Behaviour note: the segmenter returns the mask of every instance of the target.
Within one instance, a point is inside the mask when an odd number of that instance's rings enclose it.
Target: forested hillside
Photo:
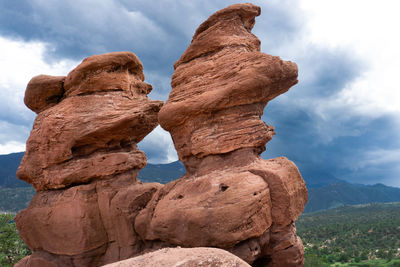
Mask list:
[[[390,204],[372,204],[343,207],[322,212],[303,214],[296,223],[298,235],[302,238],[306,251],[307,258],[315,264],[310,266],[329,266],[322,264],[347,263],[353,262],[352,266],[400,266],[400,203],[392,203]],[[399,261],[391,261],[393,259],[399,259]],[[369,261],[371,265],[365,263]]]

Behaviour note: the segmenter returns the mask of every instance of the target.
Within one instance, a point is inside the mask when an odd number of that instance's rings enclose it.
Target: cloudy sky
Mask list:
[[[275,126],[277,134],[268,144],[262,157],[268,158],[284,155],[293,160],[306,175],[316,173],[358,183],[368,184],[381,183],[400,187],[400,91],[398,87],[398,73],[400,69],[400,37],[398,33],[400,2],[396,0],[375,1],[363,0],[303,0],[299,1],[265,0],[252,2],[262,7],[262,14],[257,19],[253,31],[262,41],[262,51],[297,63],[299,67],[299,83],[287,93],[270,102],[264,112],[263,120]],[[170,89],[170,78],[173,72],[173,64],[187,47],[197,26],[214,12],[236,2],[223,0],[188,1],[182,0],[86,0],[74,1],[15,0],[0,2],[0,155],[24,150],[35,115],[23,105],[24,90],[31,77],[40,74],[65,75],[87,56],[116,51],[132,51],[142,60],[147,81],[153,85],[152,99],[166,100]],[[163,163],[173,161],[177,159],[169,134],[158,127],[140,145],[152,163]]]

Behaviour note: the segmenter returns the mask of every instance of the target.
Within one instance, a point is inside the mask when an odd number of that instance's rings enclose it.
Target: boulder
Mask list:
[[[104,267],[120,267],[143,266],[152,266],[175,267],[209,267],[213,266],[224,267],[246,267],[250,265],[234,255],[220,249],[214,248],[204,248],[200,247],[198,248],[166,248],[149,253],[122,261],[106,265]]]

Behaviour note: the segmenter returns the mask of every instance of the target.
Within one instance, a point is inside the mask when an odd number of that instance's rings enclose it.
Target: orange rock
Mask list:
[[[247,171],[228,170],[213,172],[203,176],[182,178],[166,185],[154,195],[152,200],[136,219],[135,224],[135,231],[145,240],[162,240],[175,245],[190,247],[198,247],[205,246],[227,248],[231,247],[240,242],[247,239],[260,236],[269,228],[272,222],[271,215],[270,191],[268,185],[262,178]]]
[[[176,267],[204,266],[233,267],[231,266],[240,267],[244,267],[251,266],[239,258],[223,250],[215,248],[165,248],[133,258],[107,265],[104,267],[120,267],[143,266],[156,266],[171,267],[176,266]]]
[[[297,67],[294,63],[260,52],[260,40],[250,32],[261,9],[251,4],[236,4],[217,12],[199,26],[189,47],[175,64],[175,71],[172,78],[172,90],[167,101],[158,114],[160,125],[171,133],[179,158],[185,165],[187,172],[182,178],[168,184],[156,193],[145,209],[140,212],[135,221],[135,230],[143,240],[161,240],[177,246],[208,246],[224,248],[252,264],[263,266],[290,266],[284,264],[302,264],[304,251],[300,240],[293,231],[293,223],[302,212],[307,201],[307,191],[304,182],[295,164],[283,157],[269,160],[261,160],[260,155],[265,149],[265,145],[274,135],[273,127],[265,124],[261,119],[265,105],[272,99],[285,92],[297,82]]]
[[[147,243],[136,234],[133,227],[135,217],[151,199],[153,195],[162,185],[154,183],[143,184],[137,181],[138,171],[146,165],[146,155],[137,148],[137,144],[158,125],[157,115],[163,101],[152,101],[146,97],[152,86],[143,82],[142,64],[134,54],[129,52],[117,52],[87,58],[66,77],[54,77],[42,75],[32,79],[27,88],[25,100],[28,106],[38,112],[33,129],[27,143],[27,149],[18,171],[18,177],[32,184],[38,192],[31,202],[28,208],[18,213],[16,221],[21,237],[33,252],[31,256],[19,261],[18,266],[96,266],[129,258],[145,250],[166,246],[165,242],[157,241]],[[50,98],[55,102],[48,101],[50,95],[58,97]]]
[[[34,257],[39,259],[41,254],[52,255],[52,261],[59,262],[65,258],[76,261],[79,259],[83,262],[97,262],[93,265],[79,264],[65,266],[96,266],[100,263],[104,264],[129,258],[141,252],[146,245],[135,232],[133,228],[134,219],[139,212],[149,202],[153,195],[162,185],[155,183],[136,183],[132,177],[122,177],[93,182],[87,185],[74,186],[67,189],[43,191],[39,192],[35,195],[28,208],[19,212],[15,219],[21,237],[31,250],[40,253]],[[23,266],[32,266],[28,264]]]
[[[130,52],[114,52],[101,55],[92,56],[84,59],[82,63],[69,73],[65,80],[64,85],[66,96],[85,95],[95,92],[118,91],[124,91],[128,92],[132,95],[147,95],[152,89],[151,85],[144,83],[143,82],[145,78],[143,72],[143,67],[141,62],[136,55]]]
[[[38,114],[44,110],[49,108],[55,105],[60,102],[64,93],[63,84],[66,76],[58,76],[40,75],[31,79],[27,86],[25,93],[24,102],[27,107]]]
[[[198,28],[189,47],[182,56],[175,64],[175,72],[172,78],[172,90],[166,103],[158,113],[160,125],[171,133],[180,159],[185,163],[191,157],[201,158],[213,154],[227,153],[244,147],[264,149],[265,143],[271,139],[274,133],[273,128],[265,124],[260,118],[268,101],[285,92],[293,85],[297,83],[297,68],[296,64],[260,52],[260,41],[250,31],[254,24],[255,16],[259,15],[260,11],[259,7],[249,4],[237,4],[229,7],[215,13]]]
[[[119,52],[97,56],[93,56],[86,59],[65,78],[64,88],[66,92],[63,100],[58,104],[39,113],[36,119],[28,141],[26,152],[17,173],[18,177],[33,185],[36,190],[59,189],[74,184],[80,184],[143,168],[146,163],[146,158],[143,152],[138,150],[136,144],[158,125],[157,118],[157,113],[162,105],[162,101],[150,101],[146,95],[151,91],[151,86],[143,82],[142,64],[132,52]],[[32,80],[37,88],[40,79],[36,77]],[[32,86],[28,86],[28,92]]]
[[[307,189],[299,171],[294,163],[283,157],[267,160],[259,158],[266,144],[274,135],[273,127],[265,124],[261,119],[265,105],[297,83],[297,64],[260,52],[260,40],[250,32],[261,9],[253,4],[237,4],[216,12],[198,28],[189,47],[176,63],[171,85],[172,90],[166,104],[147,99],[151,86],[145,83],[140,61],[133,53],[121,52],[89,57],[67,75],[60,90],[61,78],[35,77],[27,89],[26,102],[39,113],[28,141],[25,155],[18,170],[18,177],[30,183],[39,191],[28,208],[17,215],[16,222],[22,238],[35,253],[19,262],[17,266],[96,266],[114,262],[166,247],[218,247],[226,250],[255,266],[302,266],[304,262],[304,248],[294,226],[307,201]],[[160,125],[171,133],[179,157],[186,167],[187,172],[183,177],[164,186],[157,184],[143,184],[137,181],[138,171],[146,165],[146,157],[136,146],[157,124],[157,112]],[[230,265],[247,266],[227,252],[203,248],[199,249],[166,249],[113,265],[118,266],[137,264],[169,266],[179,264],[190,266]],[[40,101],[34,102],[36,94]]]
[[[96,184],[85,185],[72,187],[66,190],[50,191],[45,191],[37,193],[32,200],[28,208],[18,213],[16,220],[19,229],[19,233],[25,242],[33,251],[44,250],[54,254],[67,255],[75,255],[87,252],[106,245],[107,241],[107,236],[100,215],[97,203]]]
[[[271,196],[272,208],[271,212],[272,218],[275,224],[286,226],[297,220],[304,208],[308,200],[307,191],[304,180],[302,178],[298,169],[295,164],[284,157],[267,160],[256,160],[249,168],[249,172],[258,175],[264,179],[270,188]]]

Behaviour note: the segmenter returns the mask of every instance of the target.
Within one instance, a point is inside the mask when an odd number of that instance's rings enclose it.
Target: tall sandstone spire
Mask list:
[[[297,67],[294,63],[260,52],[260,40],[250,32],[255,23],[255,17],[260,15],[260,8],[251,4],[237,4],[218,11],[199,26],[189,47],[174,65],[175,69],[171,82],[172,90],[166,103],[161,109],[158,116],[160,124],[164,129],[170,132],[180,159],[185,164],[187,172],[182,178],[168,184],[157,192],[144,210],[140,212],[135,221],[135,229],[144,240],[162,240],[174,244],[193,247],[208,246],[224,248],[251,264],[262,264],[266,266],[299,266],[303,264],[303,245],[296,233],[294,223],[302,212],[307,201],[307,192],[304,181],[294,163],[283,157],[267,160],[260,159],[260,155],[265,149],[265,145],[274,135],[273,127],[267,125],[260,119],[264,108],[269,101],[288,90],[297,83]]]

